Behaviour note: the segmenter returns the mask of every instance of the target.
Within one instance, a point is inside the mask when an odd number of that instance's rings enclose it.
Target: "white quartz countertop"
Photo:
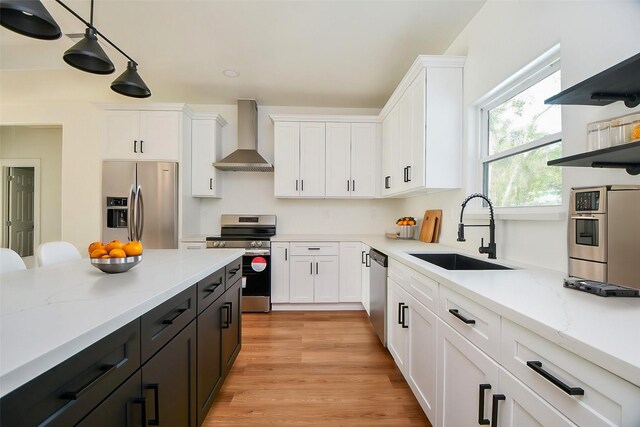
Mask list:
[[[127,272],[118,274],[106,274],[91,265],[89,259],[61,263],[55,265],[4,274],[0,276],[0,396],[3,396],[111,333],[241,256],[245,251],[240,249],[182,250],[150,250],[144,250],[142,262]]]
[[[560,271],[548,270],[499,258],[495,262],[516,268],[514,270],[482,271],[449,271],[411,256],[406,252],[455,252],[482,259],[487,256],[440,244],[429,244],[414,240],[387,239],[382,235],[278,235],[271,241],[360,241],[386,254],[392,259],[400,262],[452,289],[484,305],[499,314],[633,383],[640,387],[640,298],[606,298],[566,288],[562,285],[566,274]]]

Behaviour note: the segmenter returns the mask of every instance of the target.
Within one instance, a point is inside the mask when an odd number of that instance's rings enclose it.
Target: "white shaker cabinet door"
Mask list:
[[[359,242],[340,242],[340,264],[339,287],[340,285],[339,298],[339,302],[361,302],[362,296],[362,244]]]
[[[103,156],[106,159],[125,159],[137,160],[139,157],[139,111],[105,111],[105,144]]]
[[[317,303],[335,303],[339,302],[340,296],[340,283],[339,256],[316,256],[314,262],[315,274],[315,296],[314,301]]]
[[[304,122],[300,124],[300,165],[299,169],[300,173],[300,197],[325,197],[325,189],[325,123],[310,122],[310,123]]]
[[[326,123],[326,197],[349,197],[352,191],[351,184],[352,185],[350,160],[351,154],[351,125],[348,123]]]
[[[156,160],[179,161],[179,147],[181,139],[182,123],[182,113],[175,111],[140,111],[140,158],[147,160]]]
[[[398,191],[400,182],[402,182],[402,174],[397,175],[397,163],[401,162],[398,155],[399,151],[398,143],[399,133],[398,113],[399,109],[397,103],[389,113],[383,122],[382,137],[382,172],[381,195],[391,195]]]
[[[290,258],[290,283],[289,287],[291,303],[314,303],[315,264],[314,266],[315,257],[311,256],[294,256]]]
[[[289,288],[290,284],[290,263],[289,242],[272,242],[271,247],[271,276],[272,280],[271,285],[271,298],[273,303],[290,303],[290,292]]]
[[[351,197],[375,197],[376,148],[377,123],[351,123],[351,146],[350,165],[351,175]]]
[[[197,197],[220,197],[221,194],[220,189],[219,174],[212,164],[218,159],[216,154],[221,152],[220,148],[221,142],[217,122],[214,120],[203,120],[192,120],[191,156],[191,182],[192,196]]]
[[[300,124],[297,122],[276,122],[274,125],[274,189],[275,197],[296,197],[299,195],[300,155]]]
[[[407,372],[408,330],[407,318],[408,314],[408,307],[410,296],[403,288],[391,279],[388,279],[387,286],[387,346],[397,365],[400,370],[406,378]]]
[[[425,106],[426,100],[425,98],[426,70],[422,70],[416,78],[408,90],[411,102],[411,123],[410,142],[407,151],[410,158],[407,164],[408,168],[407,173],[407,187],[413,189],[425,186],[425,147],[426,141],[425,137],[426,125]],[[442,140],[436,141],[430,141],[435,145],[446,145],[449,141],[444,138]]]

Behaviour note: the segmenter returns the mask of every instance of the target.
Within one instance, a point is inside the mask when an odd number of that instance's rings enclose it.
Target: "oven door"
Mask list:
[[[598,262],[607,262],[607,241],[606,214],[593,214],[589,215],[574,215],[570,217],[569,230],[569,257]]]
[[[266,254],[245,254],[243,257],[243,299],[242,308],[243,312],[266,312],[270,311],[271,281],[271,276],[270,255]]]

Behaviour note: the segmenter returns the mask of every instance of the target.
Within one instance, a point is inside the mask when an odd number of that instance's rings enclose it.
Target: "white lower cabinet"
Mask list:
[[[389,277],[387,284],[387,346],[401,372],[406,376],[408,344],[408,327],[405,317],[407,313],[410,296],[404,289]]]
[[[356,242],[340,242],[340,255],[339,302],[360,302],[362,298],[362,246],[360,241]]]
[[[271,299],[272,303],[288,303],[290,298],[289,289],[289,285],[290,281],[289,277],[290,273],[289,252],[289,242],[271,242],[271,275],[272,279],[271,284]]]
[[[319,256],[315,258],[315,273],[314,296],[314,302],[327,303],[334,303],[339,302],[340,284],[339,256]]]
[[[289,302],[294,303],[335,303],[339,302],[339,281],[340,277],[339,266],[339,256],[292,256],[290,260],[290,269]]]
[[[313,256],[292,256],[290,262],[290,284],[289,288],[290,292],[290,302],[295,303],[310,303],[314,302],[314,286],[315,280],[313,264],[315,259]]]
[[[371,261],[369,256],[370,246],[363,243],[361,245],[361,256],[360,260],[361,270],[361,276],[362,284],[361,288],[362,292],[361,300],[364,307],[367,313],[370,314],[370,275]]]

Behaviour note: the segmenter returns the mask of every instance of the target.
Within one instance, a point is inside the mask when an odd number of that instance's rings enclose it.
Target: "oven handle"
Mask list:
[[[270,255],[270,251],[269,249],[265,249],[263,250],[245,250],[245,256],[265,255]]]
[[[601,218],[600,218],[592,216],[571,216],[570,219],[583,220],[594,220],[603,219]]]

